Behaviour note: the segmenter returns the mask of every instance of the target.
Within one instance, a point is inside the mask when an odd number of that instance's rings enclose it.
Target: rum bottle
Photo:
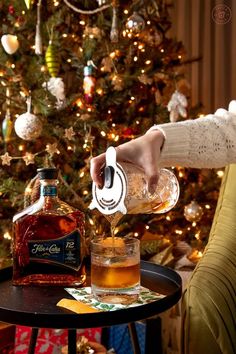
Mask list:
[[[66,286],[79,286],[83,284],[86,278],[83,260],[85,251],[84,238],[84,214],[80,211],[75,209],[58,198],[57,189],[58,182],[57,178],[58,172],[56,168],[43,168],[37,170],[40,183],[40,197],[36,202],[13,217],[13,285],[43,285]]]

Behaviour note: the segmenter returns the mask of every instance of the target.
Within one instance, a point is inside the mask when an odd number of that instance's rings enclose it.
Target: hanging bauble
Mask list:
[[[89,65],[85,66],[84,69],[84,75],[83,86],[85,101],[89,104],[91,104],[93,101],[94,92],[96,81],[95,77],[93,75],[93,65],[91,65],[88,63]]]
[[[41,119],[36,116],[30,112],[31,103],[31,99],[27,99],[27,105],[28,107],[27,112],[18,116],[15,122],[14,128],[16,133],[21,139],[26,140],[33,140],[40,136],[42,129],[42,124]]]
[[[112,43],[117,43],[119,39],[118,22],[117,10],[116,6],[113,6],[113,11],[112,24],[111,28],[110,37]]]
[[[184,211],[184,215],[187,221],[193,222],[197,222],[200,221],[203,215],[203,210],[201,206],[195,201],[191,201],[188,205],[185,206]]]
[[[2,131],[4,142],[7,143],[11,140],[11,135],[13,127],[13,122],[11,118],[9,109],[8,109],[5,116],[4,120],[2,122]]]
[[[18,50],[19,46],[19,42],[16,35],[6,34],[1,37],[1,42],[3,47],[7,54],[13,54]]]
[[[29,10],[31,6],[32,0],[25,0],[25,4],[28,10]]]
[[[145,27],[145,22],[143,18],[136,12],[135,12],[127,19],[126,26],[126,31],[128,34],[135,35],[139,34]]]
[[[52,41],[50,41],[46,51],[45,58],[47,66],[49,72],[52,77],[57,77],[58,75],[59,70],[60,66],[60,60],[57,48],[56,47],[53,43],[52,45]]]
[[[171,122],[175,122],[178,120],[179,116],[179,115],[186,119],[187,115],[187,111],[186,108],[188,104],[186,96],[176,90],[172,95],[170,101],[169,101],[167,106],[168,110],[170,113],[170,120]]]

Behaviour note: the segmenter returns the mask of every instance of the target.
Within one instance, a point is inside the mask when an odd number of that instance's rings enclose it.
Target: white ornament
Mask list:
[[[186,98],[183,94],[178,91],[175,91],[172,95],[167,107],[169,112],[170,112],[170,121],[172,122],[176,122],[178,119],[179,115],[180,115],[185,118],[187,117],[187,112],[186,108],[188,103]]]
[[[15,122],[14,128],[17,135],[21,138],[25,140],[33,140],[40,136],[43,127],[40,118],[31,113],[30,112],[31,103],[31,99],[30,97],[27,101],[27,105],[28,107],[27,112],[18,116]]]
[[[63,82],[62,78],[58,77],[51,77],[48,82],[44,82],[42,86],[49,91],[52,95],[56,97],[57,101],[57,108],[61,107],[63,105],[65,98],[64,82]]]
[[[15,53],[18,50],[19,46],[19,42],[16,35],[6,34],[1,37],[1,42],[3,47],[6,52],[6,53],[10,54],[10,55]]]

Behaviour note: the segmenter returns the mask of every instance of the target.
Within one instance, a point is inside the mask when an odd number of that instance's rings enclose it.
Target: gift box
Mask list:
[[[62,350],[62,347],[67,346],[68,342],[68,330],[64,329],[56,329],[40,328],[38,334],[37,341],[35,350],[35,354],[61,354]],[[20,326],[16,326],[15,349],[15,354],[27,354],[30,340],[31,331],[31,327]],[[82,335],[94,342],[100,342],[101,338],[101,329],[97,328],[91,329],[83,329],[85,330],[77,329],[77,336],[78,338]]]
[[[14,349],[15,331],[15,327],[16,326],[1,322],[0,323],[0,354],[8,354],[13,353]]]

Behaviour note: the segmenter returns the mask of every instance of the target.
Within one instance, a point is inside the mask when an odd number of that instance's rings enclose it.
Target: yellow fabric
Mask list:
[[[183,294],[182,311],[182,328],[181,337],[182,345],[181,354],[236,354],[236,164],[227,167],[223,178],[217,206],[209,238],[209,241],[202,258],[195,269],[186,289]]]

